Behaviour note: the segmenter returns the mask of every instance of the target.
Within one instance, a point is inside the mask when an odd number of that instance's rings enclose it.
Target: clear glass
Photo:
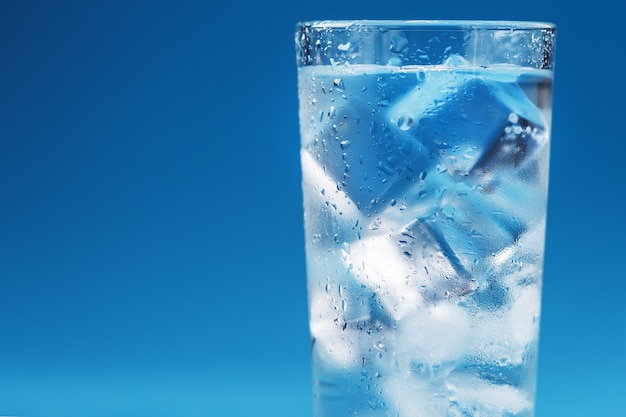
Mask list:
[[[296,35],[308,288],[316,417],[531,417],[534,413],[548,175],[555,26],[547,23],[471,21],[322,21],[297,24]]]

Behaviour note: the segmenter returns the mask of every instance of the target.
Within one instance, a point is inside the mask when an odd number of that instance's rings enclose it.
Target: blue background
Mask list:
[[[623,12],[617,2],[598,0],[584,7],[553,0],[499,1],[382,1],[248,2],[67,1],[45,2],[6,0],[0,3],[0,414],[35,417],[186,416],[311,416],[311,402],[298,142],[296,71],[293,32],[296,21],[325,18],[454,19],[505,19],[554,21],[558,26],[551,179],[537,417],[622,415],[626,348],[624,301],[624,154]]]

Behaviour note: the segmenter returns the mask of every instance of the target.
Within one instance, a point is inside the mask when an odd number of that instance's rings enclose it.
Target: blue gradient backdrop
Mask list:
[[[626,415],[619,401],[624,391],[626,336],[623,292],[626,288],[624,268],[624,141],[623,23],[618,2],[599,0],[584,7],[553,0],[391,2],[370,1],[262,2],[57,1],[50,2],[7,0],[0,3],[0,414],[35,417],[216,416],[310,417],[311,404],[298,143],[296,76],[293,31],[296,21],[324,18],[509,19],[554,21],[559,26],[553,126],[553,152],[537,417],[586,417]]]

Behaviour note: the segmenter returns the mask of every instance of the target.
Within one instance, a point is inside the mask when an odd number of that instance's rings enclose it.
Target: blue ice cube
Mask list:
[[[546,160],[549,156],[549,143],[548,132],[534,126],[530,122],[512,114],[503,134],[493,147],[463,180],[472,185],[476,190],[480,190],[485,201],[489,204],[499,207],[499,213],[508,213],[508,218],[515,218],[524,223],[530,225],[535,224],[545,217],[548,179],[548,164]]]
[[[527,119],[518,116],[513,113],[509,116],[508,122],[503,132],[496,145],[486,157],[480,162],[480,166],[485,170],[490,170],[500,166],[516,167],[517,168],[522,166],[536,154],[537,150],[546,145],[548,141],[548,134],[545,127],[537,125]]]
[[[460,276],[481,285],[490,277],[494,257],[501,251],[513,245],[526,228],[525,223],[516,217],[504,211],[490,199],[485,198],[484,194],[465,183],[458,183],[456,188],[448,190],[446,197],[442,202],[441,208],[432,216],[419,220],[421,224],[437,242],[443,253],[457,271]]]
[[[314,119],[306,129],[313,129],[312,138],[302,146],[320,163],[337,184],[364,213],[371,213],[381,210],[395,195],[408,187],[418,179],[420,173],[437,161],[438,157],[412,138],[391,128],[385,116],[386,108],[396,95],[402,96],[416,83],[414,79],[408,80],[404,74],[344,74],[337,78],[320,78],[315,96],[318,113],[314,115]]]
[[[492,80],[483,75],[461,72],[440,71],[428,74],[423,83],[410,92],[389,109],[388,116],[391,126],[398,130],[406,132],[428,149],[437,151],[452,173],[458,172],[464,174],[470,172],[490,151],[501,137],[512,116],[523,119],[536,128],[543,129],[546,124],[544,115],[528,97],[522,88],[512,79]],[[410,124],[404,120],[411,120]]]

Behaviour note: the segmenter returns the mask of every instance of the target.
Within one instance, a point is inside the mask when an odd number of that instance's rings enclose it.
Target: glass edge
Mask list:
[[[405,29],[417,28],[434,29],[473,29],[496,30],[552,30],[556,29],[556,24],[551,22],[543,21],[525,21],[503,20],[369,20],[366,19],[362,20],[304,20],[296,23],[296,28],[309,27],[319,29],[346,29],[352,27],[400,28]]]

